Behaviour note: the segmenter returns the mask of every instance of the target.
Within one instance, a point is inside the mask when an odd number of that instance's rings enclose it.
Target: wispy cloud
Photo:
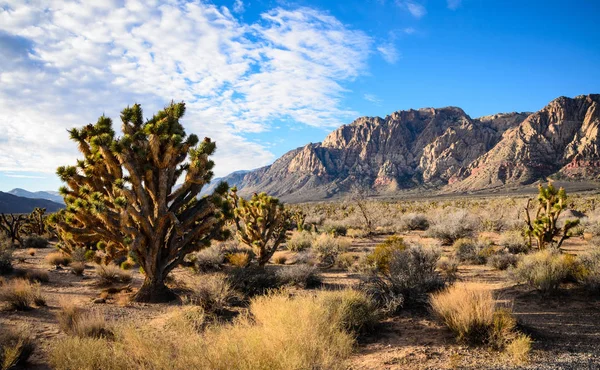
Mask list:
[[[366,100],[375,104],[379,104],[383,101],[376,96],[377,95],[371,94],[364,94],[363,98]]]
[[[151,114],[172,99],[187,101],[188,109],[184,124],[189,131],[215,139],[217,143],[216,171],[219,176],[236,169],[262,166],[274,158],[264,146],[245,139],[244,133],[271,131],[274,121],[281,120],[320,127],[335,127],[358,114],[341,104],[346,90],[344,84],[365,72],[373,41],[363,32],[351,29],[332,16],[310,8],[285,9],[277,8],[264,13],[256,23],[243,23],[229,9],[202,2],[168,2],[156,7],[137,0],[110,0],[99,2],[57,2],[49,0],[24,3],[19,0],[8,0],[0,8],[0,125],[4,131],[0,151],[0,171],[24,171],[53,172],[58,165],[72,163],[77,156],[74,144],[67,142],[66,129],[94,121],[102,114],[117,118],[121,108],[136,101],[142,103],[146,113]]]
[[[416,31],[416,29],[411,27],[407,27],[402,30],[405,34],[410,35],[415,33]]]
[[[4,174],[5,177],[14,178],[18,178],[35,179],[45,179],[48,177],[42,176],[31,175],[27,175],[15,174],[8,173]]]
[[[378,46],[377,49],[385,61],[391,64],[395,63],[399,60],[400,56],[393,42],[389,42]]]
[[[245,10],[245,6],[242,0],[235,0],[234,4],[233,5],[233,11],[236,13],[243,13]]]
[[[463,0],[447,0],[447,7],[452,10],[456,10],[461,5],[462,1]]]
[[[404,0],[396,0],[396,5],[400,7],[401,8],[405,9],[414,17],[418,19],[419,19],[426,15],[427,11],[425,7],[417,2]]]

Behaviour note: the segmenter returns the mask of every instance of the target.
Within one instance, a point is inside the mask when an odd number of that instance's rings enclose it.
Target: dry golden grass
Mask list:
[[[204,313],[189,307],[181,309],[184,323],[175,318],[176,326],[167,320],[166,332],[159,332],[146,326],[137,329],[132,327],[120,327],[115,334],[115,340],[72,337],[58,341],[50,351],[50,365],[55,369],[163,369],[294,369],[347,369],[345,361],[351,353],[355,342],[354,336],[349,330],[358,329],[362,324],[350,321],[355,320],[364,321],[364,313],[369,311],[362,302],[369,302],[365,295],[357,292],[324,292],[317,294],[303,294],[295,297],[283,292],[258,297],[251,302],[249,316],[242,316],[232,324],[218,325],[204,329]]]
[[[71,272],[77,276],[82,276],[85,270],[85,263],[83,262],[73,262],[70,267],[71,267]]]
[[[110,264],[108,265],[99,265],[96,267],[96,271],[98,278],[98,283],[103,286],[109,286],[118,283],[129,283],[132,279],[132,275],[130,271],[126,271],[121,269],[115,265]]]
[[[35,348],[33,341],[23,333],[29,332],[26,327],[22,327],[16,330],[4,328],[0,333],[0,369],[3,370],[23,368],[29,358],[33,352]]]
[[[53,252],[48,254],[45,258],[48,264],[58,267],[59,266],[68,266],[71,262],[71,257],[61,252]]]
[[[280,252],[276,252],[273,256],[272,259],[273,263],[281,265],[285,264],[287,261],[287,256],[284,254]]]
[[[112,337],[112,332],[103,315],[96,311],[92,312],[86,312],[82,309],[71,302],[67,301],[61,301],[61,310],[58,312],[57,317],[61,329],[68,334],[80,337],[89,337],[93,338]]]
[[[239,267],[247,267],[250,262],[250,257],[249,253],[243,252],[238,252],[234,253],[226,254],[226,258],[229,263],[234,266]]]
[[[516,364],[522,364],[528,361],[530,350],[531,352],[532,341],[530,337],[524,334],[520,334],[507,345],[505,350],[506,352]]]
[[[32,248],[30,248],[27,250],[27,254],[31,256],[35,256],[36,252],[36,249]]]
[[[430,303],[433,311],[448,327],[456,335],[458,340],[470,343],[483,343],[487,340],[490,328],[494,323],[495,302],[490,290],[475,284],[456,284],[443,291],[432,295]]]
[[[0,302],[7,304],[9,308],[17,310],[26,310],[30,308],[34,305],[39,307],[45,305],[45,300],[41,294],[40,283],[32,283],[24,279],[15,279],[6,282],[0,286]]]

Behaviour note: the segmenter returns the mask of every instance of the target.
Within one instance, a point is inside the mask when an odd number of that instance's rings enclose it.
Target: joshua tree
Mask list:
[[[38,235],[44,234],[46,230],[46,218],[45,216],[46,208],[40,208],[36,207],[28,217],[28,225],[29,231]]]
[[[292,214],[298,231],[304,231],[306,215],[302,210],[297,210]]]
[[[136,104],[123,110],[121,114],[123,137],[115,136],[111,119],[102,115],[96,123],[69,131],[72,140],[77,142],[84,159],[78,161],[77,166],[58,167],[57,174],[68,186],[60,188],[67,207],[61,214],[52,218],[66,250],[93,244],[103,247],[105,254],[113,256],[131,254],[144,270],[145,280],[135,297],[137,301],[158,302],[170,300],[175,296],[164,284],[168,273],[181,263],[186,254],[208,245],[211,239],[223,236],[222,226],[228,212],[226,197],[228,186],[223,182],[212,195],[197,199],[202,187],[212,179],[214,162],[208,159],[215,150],[215,143],[206,137],[200,144],[197,135],[187,135],[179,121],[186,111],[183,103],[172,103],[144,123],[141,106]],[[183,182],[176,187],[176,182],[183,176]]]
[[[22,239],[20,235],[25,222],[27,221],[27,216],[23,215],[17,215],[9,214],[7,215],[3,213],[0,216],[0,229],[4,231],[9,238],[11,239],[11,243],[14,245],[17,240],[21,246],[22,244]]]
[[[233,207],[234,215],[234,221],[237,228],[237,233],[240,240],[245,244],[252,248],[256,256],[258,264],[261,267],[267,263],[280,245],[286,239],[286,232],[290,225],[290,215],[284,208],[283,204],[275,197],[269,196],[265,193],[253,194],[250,200],[246,200],[237,196],[237,190],[234,186],[230,193],[230,201]]]
[[[525,211],[526,234],[529,238],[529,246],[532,247],[532,239],[535,238],[539,250],[545,249],[547,244],[553,244],[556,238],[560,237],[556,245],[559,249],[564,240],[570,237],[570,229],[578,225],[579,219],[566,220],[562,228],[558,227],[557,222],[560,215],[566,208],[567,195],[564,188],[556,189],[551,182],[545,187],[540,183],[538,187],[539,191],[538,198],[538,208],[534,219],[531,218],[529,210],[532,199],[529,198]]]

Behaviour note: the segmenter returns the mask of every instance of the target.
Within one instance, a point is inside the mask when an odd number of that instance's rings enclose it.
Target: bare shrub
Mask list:
[[[217,271],[221,269],[221,264],[225,261],[225,256],[220,245],[217,244],[201,250],[193,254],[189,255],[193,265],[194,269],[198,272],[206,272]]]
[[[284,254],[276,251],[272,258],[273,263],[280,265],[284,265],[287,261],[287,256]]]
[[[600,247],[595,247],[591,252],[580,257],[581,263],[585,271],[580,275],[578,280],[583,286],[587,290],[594,293],[600,293]]]
[[[424,214],[414,213],[409,213],[401,216],[401,230],[427,230],[430,226],[429,220]]]
[[[191,293],[188,297],[189,302],[203,308],[205,312],[215,313],[221,311],[226,307],[231,304],[239,301],[241,298],[240,294],[233,289],[225,274],[218,274],[206,275],[200,280],[195,283],[191,288]]]
[[[232,288],[242,293],[247,297],[251,297],[264,294],[273,289],[280,287],[280,284],[276,274],[272,269],[266,268],[258,268],[251,267],[247,268],[234,268],[229,271],[227,275],[227,280],[230,284]]]
[[[452,281],[456,279],[458,272],[459,262],[456,258],[452,257],[448,257],[442,256],[438,261],[437,268],[443,272],[447,280]]]
[[[434,222],[427,231],[427,235],[441,240],[444,245],[449,245],[461,238],[467,238],[472,236],[476,228],[476,224],[472,217],[464,210],[460,210],[446,215]]]
[[[492,255],[488,258],[487,263],[489,266],[499,270],[505,270],[516,265],[519,260],[517,256],[513,254],[506,251],[502,251]]]
[[[321,279],[315,266],[303,265],[295,265],[287,267],[281,269],[276,272],[277,277],[281,285],[287,285],[296,286],[304,288],[312,288],[321,284]]]
[[[461,262],[466,262],[474,264],[485,264],[488,256],[492,254],[493,250],[484,244],[478,241],[472,239],[466,238],[462,238],[455,241],[453,245],[454,253],[456,258]]]

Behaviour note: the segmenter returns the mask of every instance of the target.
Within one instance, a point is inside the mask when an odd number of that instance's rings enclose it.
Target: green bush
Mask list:
[[[455,256],[458,260],[462,262],[466,262],[474,264],[485,264],[487,260],[487,257],[493,253],[493,249],[488,246],[486,246],[482,243],[471,239],[466,238],[462,238],[455,241],[453,245]]]
[[[46,248],[48,244],[48,241],[44,238],[40,236],[34,234],[25,238],[23,241],[23,248],[29,249],[30,248],[38,249],[41,248]]]
[[[383,242],[377,245],[371,253],[367,255],[366,263],[376,270],[384,274],[389,272],[389,267],[393,254],[398,251],[402,251],[406,250],[407,246],[401,237],[395,235],[389,237]]]
[[[519,282],[523,282],[545,294],[550,294],[556,292],[562,283],[566,281],[573,272],[573,264],[570,257],[562,254],[556,249],[547,249],[526,256],[519,262],[515,268],[510,270],[510,274],[515,281]]]
[[[313,251],[320,263],[329,266],[333,266],[336,261],[338,256],[342,253],[347,250],[349,243],[345,240],[341,238],[333,236],[329,234],[324,233],[317,237],[314,241],[312,247]]]
[[[291,251],[296,252],[306,250],[311,248],[314,237],[310,232],[306,231],[294,231],[286,243],[286,248]]]

